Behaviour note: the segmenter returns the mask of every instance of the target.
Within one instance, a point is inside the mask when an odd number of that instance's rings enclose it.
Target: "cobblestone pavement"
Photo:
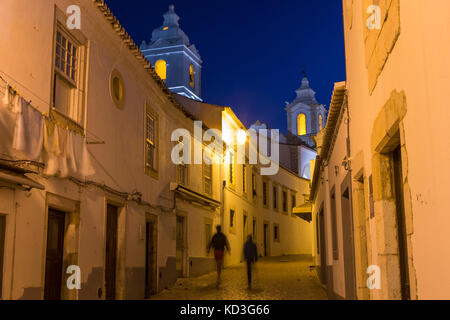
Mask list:
[[[196,278],[179,279],[173,288],[166,290],[152,298],[152,300],[323,300],[327,299],[326,293],[319,281],[314,270],[310,270],[311,260],[297,256],[283,256],[285,257],[270,258],[258,261],[254,270],[254,280],[252,289],[247,289],[246,268],[244,264],[236,266],[228,267],[223,271],[221,284],[218,289],[216,286],[216,272]]]

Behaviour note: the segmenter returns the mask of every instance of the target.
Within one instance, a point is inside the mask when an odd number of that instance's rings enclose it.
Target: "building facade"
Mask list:
[[[314,220],[316,225],[316,260],[332,297],[367,299],[449,299],[450,280],[447,270],[450,253],[446,244],[447,239],[449,203],[446,199],[445,185],[450,177],[450,172],[445,160],[449,158],[449,142],[443,138],[449,113],[445,93],[449,83],[448,75],[450,48],[448,41],[444,41],[450,27],[446,14],[450,8],[448,1],[441,0],[430,2],[398,0],[378,2],[343,0],[347,74],[345,85],[336,85],[325,135],[318,135],[319,153],[312,186]],[[378,6],[379,10],[367,11],[373,5]]]
[[[262,177],[259,166],[242,166],[233,161],[229,164],[190,164],[172,161],[174,147],[188,140],[171,139],[173,132],[181,128],[195,138],[189,141],[193,149],[198,145],[204,154],[208,144],[202,136],[209,129],[230,130],[245,129],[230,108],[208,105],[173,93],[155,69],[117,20],[102,0],[80,0],[82,28],[68,29],[66,10],[73,3],[65,0],[31,2],[23,0],[7,0],[0,4],[0,17],[5,27],[0,32],[0,93],[3,98],[0,107],[1,152],[0,167],[0,292],[3,299],[143,299],[173,285],[178,278],[200,275],[215,270],[213,257],[206,250],[215,225],[223,224],[233,251],[226,261],[227,265],[239,263],[245,234],[255,234],[261,255],[312,254],[312,225],[290,213],[308,191],[309,182],[282,168],[275,176]],[[77,273],[81,275],[78,290],[66,285]],[[195,121],[203,121],[200,138],[196,139]],[[166,20],[175,22],[172,7]],[[18,27],[18,16],[28,16]],[[226,150],[235,156],[231,143]]]

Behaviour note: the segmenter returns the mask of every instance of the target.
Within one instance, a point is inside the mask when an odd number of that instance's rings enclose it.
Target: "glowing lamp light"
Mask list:
[[[222,134],[222,138],[225,143],[229,145],[232,143],[232,133],[230,129],[224,126]]]
[[[164,31],[170,29],[168,27],[164,27],[163,29]]]
[[[241,145],[245,144],[247,139],[247,135],[246,131],[242,130],[239,130],[237,133],[237,141],[239,145]]]

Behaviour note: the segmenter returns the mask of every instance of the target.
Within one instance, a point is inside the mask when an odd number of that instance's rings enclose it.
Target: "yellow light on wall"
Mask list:
[[[167,65],[166,61],[162,60],[158,60],[155,64],[155,70],[158,75],[162,80],[166,80],[167,78]]]
[[[239,145],[241,145],[245,144],[247,139],[247,135],[246,131],[242,130],[239,130],[237,133],[237,141]]]
[[[164,31],[169,29],[169,27],[164,27],[163,29]]]
[[[231,145],[232,141],[232,131],[229,127],[225,126],[223,126],[222,135],[222,139],[226,144]]]

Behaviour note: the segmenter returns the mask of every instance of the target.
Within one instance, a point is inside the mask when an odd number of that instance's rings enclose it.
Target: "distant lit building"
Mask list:
[[[195,46],[190,44],[190,40],[180,27],[178,22],[180,18],[174,11],[174,6],[170,5],[168,13],[164,14],[164,22],[162,26],[154,30],[152,35],[152,39],[150,43],[143,42],[141,45],[141,50],[154,67],[157,73],[167,86],[173,92],[196,100],[201,101],[201,77],[202,61],[200,55]]]
[[[309,87],[309,80],[304,76],[301,87],[296,91],[297,96],[293,102],[287,104],[286,111],[288,122],[288,130],[287,134],[283,133],[280,134],[280,165],[292,171],[301,177],[307,179],[311,179],[311,161],[315,160],[317,155],[315,143],[313,141],[312,137],[316,135],[319,131],[323,129],[326,123],[326,118],[327,112],[324,105],[318,103],[315,97],[315,92]],[[268,125],[258,120],[250,127],[257,131],[270,129]]]
[[[300,88],[296,90],[297,96],[294,101],[287,105],[286,109],[288,126],[288,130],[291,135],[300,137],[300,139],[308,144],[308,145],[313,146],[312,136],[316,135],[319,131],[325,127],[326,121],[326,110],[324,105],[318,103],[316,99],[314,90],[310,88],[309,81],[305,76],[302,80],[302,84]]]

